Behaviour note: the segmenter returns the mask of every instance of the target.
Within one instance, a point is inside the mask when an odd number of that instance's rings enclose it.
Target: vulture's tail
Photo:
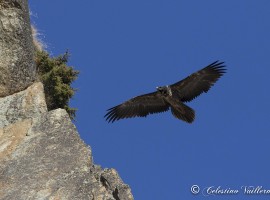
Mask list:
[[[171,106],[171,111],[173,115],[177,118],[189,123],[192,123],[194,121],[195,117],[195,111],[191,108],[184,104],[184,103],[181,102],[176,105]]]

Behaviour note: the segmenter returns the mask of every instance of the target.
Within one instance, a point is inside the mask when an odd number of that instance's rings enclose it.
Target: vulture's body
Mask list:
[[[184,102],[188,102],[192,100],[204,92],[206,93],[215,82],[224,74],[226,69],[222,62],[217,61],[204,68],[192,74],[186,78],[174,84],[161,87],[157,87],[157,91],[155,92],[135,97],[117,106],[110,108],[105,116],[109,122],[113,122],[120,119],[136,117],[145,117],[150,114],[168,111],[170,108],[173,115],[177,118],[189,123],[193,122],[195,118],[195,113],[193,109],[184,104]]]

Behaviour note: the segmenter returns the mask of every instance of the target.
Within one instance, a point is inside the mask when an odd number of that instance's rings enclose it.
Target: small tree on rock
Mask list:
[[[61,108],[66,109],[70,117],[74,120],[77,109],[69,107],[69,102],[71,98],[77,90],[71,87],[72,82],[77,79],[79,72],[72,67],[67,65],[69,56],[69,53],[67,52],[64,54],[57,57],[51,57],[46,51],[42,50],[43,51],[36,50],[36,61],[37,69],[39,80],[43,83],[48,110],[52,110],[54,109]]]

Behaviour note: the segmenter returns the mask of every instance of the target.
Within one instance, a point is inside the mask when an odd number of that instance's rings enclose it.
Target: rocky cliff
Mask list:
[[[93,163],[91,148],[81,140],[75,127],[70,120],[68,115],[65,110],[59,109],[47,112],[44,96],[43,87],[41,83],[35,83],[25,90],[6,97],[0,98],[0,199],[7,200],[43,199],[58,200],[84,200],[88,199],[95,200],[129,200],[133,199],[129,186],[123,183],[115,169],[103,169]]]
[[[62,109],[58,109],[48,112],[45,99],[42,83],[36,82],[36,72],[33,57],[32,38],[30,28],[28,8],[27,0],[0,0],[0,200],[33,200],[35,199],[46,200],[132,200],[133,198],[129,186],[123,183],[115,169],[103,169],[93,163],[91,148],[84,143],[80,138],[75,126],[72,123],[66,111]]]

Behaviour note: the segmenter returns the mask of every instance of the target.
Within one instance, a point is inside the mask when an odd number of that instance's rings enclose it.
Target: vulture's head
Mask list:
[[[166,91],[166,87],[162,86],[164,87],[159,86],[155,88],[157,89],[157,91],[161,92]]]
[[[170,92],[171,94],[170,88],[167,86],[161,86],[163,87],[160,86],[155,88],[157,89],[157,91],[164,95],[171,95]]]

